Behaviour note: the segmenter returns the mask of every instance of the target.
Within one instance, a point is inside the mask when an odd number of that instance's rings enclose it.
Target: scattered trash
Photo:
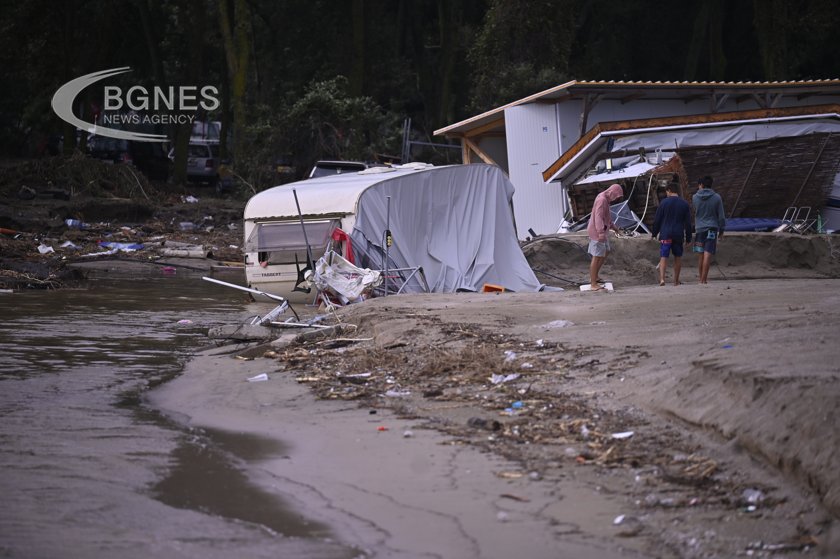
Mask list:
[[[730,349],[734,348],[734,345],[730,344],[726,344],[721,347],[724,349]]]
[[[176,268],[171,266],[164,266],[162,269],[162,273],[166,275],[172,275],[176,274]]]
[[[501,522],[507,522],[509,518],[509,514],[507,512],[503,511],[499,511],[496,516],[498,521]]]
[[[503,479],[519,479],[525,476],[522,471],[502,471],[496,473],[496,476]]]
[[[505,358],[504,362],[510,362],[516,359],[517,356],[515,352],[511,350],[507,350],[504,352]]]
[[[383,426],[379,426],[378,428],[377,426],[377,431],[382,432],[390,430],[388,428],[388,427]]]
[[[589,439],[590,435],[590,430],[585,424],[581,426],[580,431],[581,437],[585,440]]]
[[[42,243],[38,245],[38,250],[40,254],[44,254],[53,253],[55,252],[53,248]]]
[[[258,375],[248,378],[248,382],[258,382],[270,380],[267,374],[263,373]]]
[[[759,504],[765,500],[765,494],[760,490],[752,488],[747,488],[742,493],[742,498],[744,502],[751,505],[755,505]]]
[[[142,243],[131,243],[109,242],[105,242],[101,241],[97,243],[99,246],[107,249],[125,252],[131,252],[144,249],[145,247]]]
[[[67,240],[69,241],[65,241],[62,245],[59,246],[62,248],[68,248],[74,250],[79,250],[80,247],[79,247],[73,243],[74,242]]]
[[[517,415],[518,411],[523,409],[524,405],[522,401],[517,401],[512,403],[510,407],[506,408],[502,413],[505,415],[511,415],[509,416]]]
[[[538,347],[544,347],[544,340],[542,339],[538,339],[537,341],[536,339],[535,345]]]
[[[193,321],[188,319],[182,319],[177,322],[177,324],[182,325],[188,325],[193,324]]]
[[[620,440],[627,439],[633,436],[635,432],[631,431],[625,431],[627,432],[612,433],[611,438]]]
[[[613,525],[621,527],[615,535],[618,537],[624,537],[628,538],[637,536],[642,531],[643,527],[642,523],[636,517],[628,517],[624,515],[619,515],[613,520]]]
[[[614,288],[612,282],[607,282],[602,285],[602,289],[608,292],[613,292]],[[592,289],[591,284],[584,284],[579,287],[581,292],[591,291]]]
[[[531,363],[529,362],[525,362],[520,365],[520,367],[523,369],[531,369],[535,366]]]
[[[410,391],[404,390],[387,390],[384,394],[384,396],[389,397],[401,398],[409,396],[411,394]]]
[[[87,226],[81,220],[75,219],[67,219],[66,218],[65,223],[68,228],[81,229],[85,228]]]
[[[482,418],[476,417],[472,417],[467,421],[467,425],[474,428],[483,429],[494,431],[497,431],[501,429],[501,423],[495,420],[489,420]]]
[[[787,551],[808,551],[809,549],[818,545],[818,540],[812,536],[800,536],[795,542],[774,544],[758,541],[749,543],[746,548],[748,556],[752,556],[754,551],[786,552]]]
[[[406,438],[410,438],[414,436],[414,434],[411,430],[407,430],[403,432],[403,437]]]
[[[517,373],[512,373],[505,375],[497,374],[493,374],[489,379],[492,384],[496,385],[512,381],[518,379],[521,375]]]
[[[180,230],[183,231],[187,232],[194,231],[195,227],[195,224],[191,222],[180,222],[179,225]]]
[[[557,328],[563,328],[567,327],[574,326],[574,323],[570,321],[560,319],[562,320],[556,320],[552,321],[545,325],[545,327],[550,329]]]
[[[182,202],[187,203],[196,203],[200,200],[191,195],[186,196],[181,198]]]
[[[509,499],[520,502],[530,502],[530,499],[511,494],[506,493],[498,495],[500,498],[504,498]]]

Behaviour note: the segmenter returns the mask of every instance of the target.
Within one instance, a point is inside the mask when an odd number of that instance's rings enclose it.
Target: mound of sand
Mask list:
[[[788,233],[751,233],[737,232],[727,234],[719,243],[710,273],[710,280],[738,279],[809,278],[840,278],[840,237],[831,235],[803,235]],[[551,286],[568,287],[588,282],[588,269],[590,258],[586,251],[588,239],[584,232],[540,237],[523,246],[523,250],[539,280]],[[658,283],[659,244],[649,236],[611,238],[612,251],[605,263],[602,275],[618,286],[648,285]],[[697,256],[687,251],[683,258],[683,269],[681,280],[685,283],[695,282],[697,278]],[[673,262],[669,261],[669,278]]]

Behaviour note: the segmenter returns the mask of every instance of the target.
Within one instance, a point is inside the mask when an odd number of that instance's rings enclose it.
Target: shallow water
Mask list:
[[[83,289],[0,294],[0,449],[0,495],[0,557],[36,557],[352,557],[358,553],[331,540],[329,528],[303,519],[282,497],[250,483],[245,464],[288,452],[281,443],[215,431],[187,430],[139,403],[138,393],[177,374],[193,349],[207,344],[206,328],[248,315],[244,294],[193,277],[147,277],[117,281],[95,280]]]

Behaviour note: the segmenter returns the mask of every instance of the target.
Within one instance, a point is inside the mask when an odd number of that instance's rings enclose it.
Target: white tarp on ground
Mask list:
[[[389,269],[422,267],[431,292],[480,291],[484,284],[499,285],[510,291],[537,291],[542,287],[528,264],[518,243],[510,206],[514,188],[505,174],[496,166],[473,164],[437,167],[406,175],[383,179],[364,191],[358,201],[355,225],[352,234],[354,251],[367,257],[356,265],[381,270],[385,268],[383,241],[385,229],[390,229],[394,242],[389,249]],[[405,291],[419,291],[408,285]],[[387,207],[390,196],[390,219]]]
[[[356,302],[364,292],[383,283],[381,272],[356,267],[341,256],[330,250],[319,259],[315,266],[314,275],[314,282],[319,291],[331,292],[343,298],[342,303]]]

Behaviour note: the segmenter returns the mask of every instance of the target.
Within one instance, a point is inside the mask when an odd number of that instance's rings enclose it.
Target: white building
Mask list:
[[[513,201],[518,237],[523,240],[532,231],[539,235],[554,233],[570,208],[562,182],[548,182],[552,173],[547,173],[586,132],[600,124],[623,121],[797,107],[840,104],[840,79],[787,82],[640,82],[572,81],[434,131],[435,135],[460,140],[462,147],[462,161],[467,164],[478,160],[499,166],[507,172],[516,189]]]

